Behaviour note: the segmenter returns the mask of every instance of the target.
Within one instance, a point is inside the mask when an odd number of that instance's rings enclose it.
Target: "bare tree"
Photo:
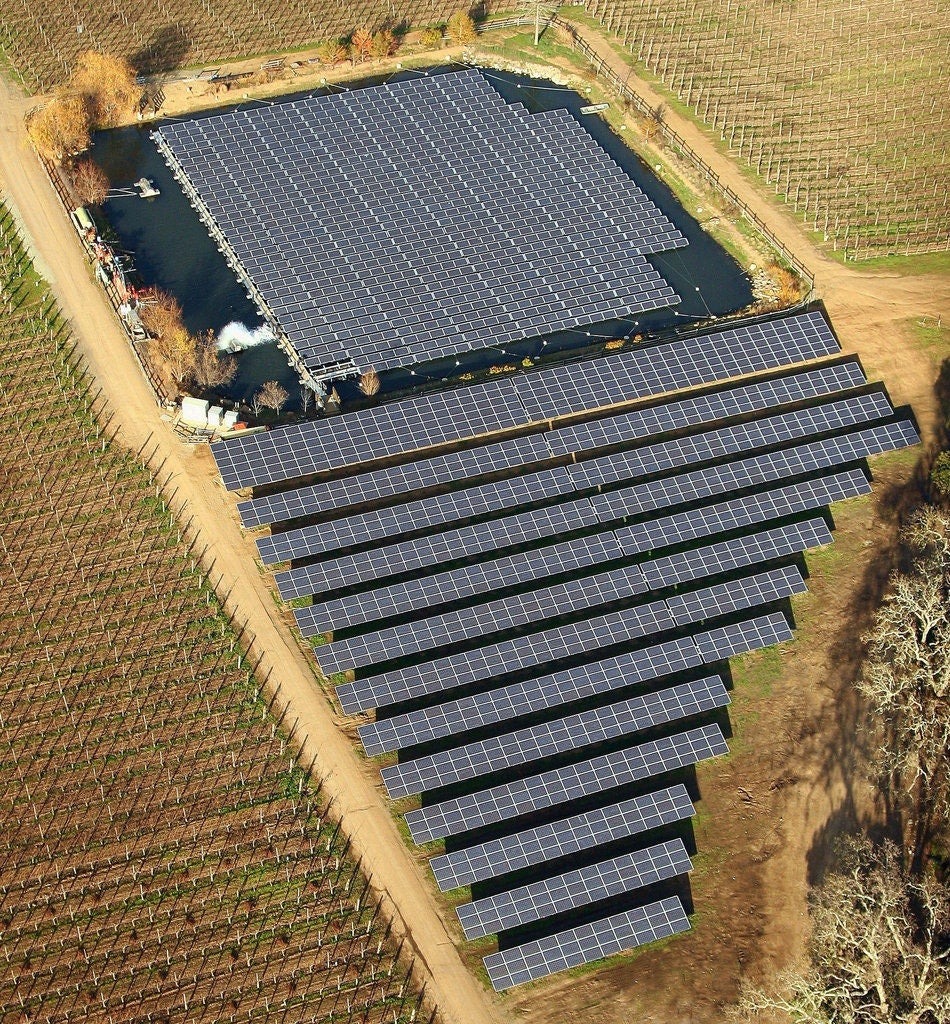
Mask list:
[[[264,383],[252,399],[252,405],[255,415],[259,415],[262,408],[272,409],[278,416],[289,397],[288,391],[276,381],[272,380]]]
[[[85,158],[78,161],[73,168],[71,174],[73,186],[78,197],[83,204],[101,205],[106,200],[110,187],[109,179],[103,170],[91,159]]]
[[[376,394],[380,391],[381,383],[378,374],[373,367],[371,367],[360,376],[358,386],[361,392],[368,397]]]
[[[844,857],[841,871],[832,875],[812,896],[812,933],[808,947],[808,965],[804,970],[783,975],[778,993],[749,989],[742,997],[736,1016],[745,1021],[776,1020],[779,1013],[796,1024],[940,1024],[950,1018],[950,977],[948,973],[950,906],[945,888],[932,877],[913,879],[902,870],[899,851],[890,843],[879,849],[865,839],[853,842]]]
[[[918,874],[923,870],[933,839],[950,826],[950,512],[930,506],[916,514],[901,537],[913,560],[908,570],[892,576],[892,589],[880,608],[874,630],[865,638],[869,651],[858,687],[881,723],[880,764],[885,795],[906,812],[905,841],[910,853],[911,872]]]
[[[299,389],[299,395],[301,404],[301,408],[304,415],[308,413],[310,407],[314,400],[314,393],[308,386],[302,385]]]
[[[194,361],[189,377],[195,385],[202,389],[211,389],[221,387],[231,383],[236,375],[238,367],[237,360],[232,356],[220,354],[213,332],[207,331],[195,340]]]

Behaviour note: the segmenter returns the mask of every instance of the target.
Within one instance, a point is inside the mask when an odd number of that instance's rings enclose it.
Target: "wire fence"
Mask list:
[[[787,247],[733,189],[723,183],[716,172],[686,141],[683,137],[661,119],[654,118],[659,133],[667,144],[674,148],[703,178],[705,182],[744,218],[755,226],[783,261],[808,284],[808,298],[814,290],[814,275],[810,268]],[[622,99],[628,102],[639,113],[647,117],[655,117],[655,108],[630,85],[631,70],[625,78],[618,74],[577,31],[573,25],[555,13],[544,18],[543,24],[552,26],[567,35],[574,50],[582,55],[597,76],[602,80]],[[523,15],[486,22],[481,30],[532,26],[536,23],[534,16]]]

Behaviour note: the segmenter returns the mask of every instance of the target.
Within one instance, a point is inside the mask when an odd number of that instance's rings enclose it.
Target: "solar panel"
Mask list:
[[[400,577],[442,564],[552,537],[597,524],[599,518],[587,498],[487,521],[456,528],[442,532],[331,559],[274,574],[283,600],[326,593],[366,581]]]
[[[679,785],[597,808],[569,817],[432,858],[429,863],[441,891],[446,892],[459,887],[501,876],[539,864],[565,857],[691,817],[696,813],[685,786]]]
[[[627,853],[458,906],[456,910],[465,935],[470,941],[620,895],[691,871],[690,860],[682,840],[677,838],[641,850]]]
[[[673,617],[678,624],[687,624],[772,602],[795,594],[804,593],[807,588],[798,568],[794,566],[784,566],[770,571],[730,581],[669,598],[667,603]]]
[[[718,725],[709,724],[681,733],[610,753],[437,803],[409,812],[405,816],[414,842],[418,845],[450,835],[454,836],[500,821],[509,821],[526,814],[609,790],[623,785],[669,772],[727,752],[727,746]]]
[[[296,612],[297,623],[304,635],[332,629],[343,629],[422,609],[434,609],[443,604],[573,571],[594,568],[623,557],[623,549],[610,533],[575,538],[538,550],[522,551],[426,577],[407,579],[381,586],[374,590],[327,601]],[[465,554],[464,548],[455,552],[455,558]]]
[[[345,713],[383,706],[418,696],[437,693],[498,674],[514,672],[576,653],[603,647],[672,627],[672,621],[661,601],[647,605],[615,611],[590,619],[553,628],[526,636],[497,642],[477,649],[444,656],[422,664],[385,672],[338,686],[336,692]]]
[[[663,472],[694,463],[732,456],[754,449],[780,444],[889,416],[894,412],[885,394],[875,393],[830,402],[810,408],[798,410],[641,447],[606,457],[593,458],[568,467],[577,489],[591,488],[632,478]]]
[[[665,723],[726,706],[730,699],[719,676],[711,676],[612,704],[579,712],[565,718],[530,726],[515,732],[492,737],[383,768],[381,774],[388,793],[393,799],[450,785],[469,779],[488,775],[540,759],[631,734]]]
[[[705,333],[697,337],[656,344],[589,362],[529,373],[517,379],[517,388],[532,419],[546,419],[605,405],[675,390],[830,355],[840,350],[822,311],[814,310]]]
[[[641,409],[559,429],[546,436],[553,454],[565,454],[635,440],[649,435],[681,430],[689,426],[715,421],[830,394],[862,385],[866,380],[859,364],[854,361],[819,368],[784,377],[751,383],[725,390]]]
[[[560,971],[585,964],[689,930],[689,922],[678,896],[674,896],[620,913],[492,954],[483,959],[494,989],[500,992],[520,984],[539,979]]]
[[[274,484],[340,468],[370,463],[389,457],[513,427],[528,420],[511,380],[500,380],[479,384],[479,401],[475,403],[465,389],[426,395],[424,401],[414,397],[343,415],[232,438],[210,446],[225,487],[230,490]]]
[[[331,643],[319,651],[321,666],[325,672],[338,672],[354,667],[381,664],[401,657],[426,652],[465,640],[476,638],[626,599],[641,593],[646,589],[637,566],[625,566],[592,576],[572,579],[525,593],[517,593],[478,605],[442,613]],[[638,629],[659,630],[665,627],[669,618],[663,607],[648,605],[629,610],[627,618],[628,630],[635,619],[639,622]],[[300,609],[295,612],[299,626],[305,619],[303,614],[311,609]],[[537,552],[543,564],[545,552]]]
[[[791,640],[793,635],[785,616],[779,612],[738,623],[722,626],[694,636],[696,647],[704,662],[709,664],[730,658],[735,654],[771,646],[777,643]]]
[[[359,727],[360,738],[368,755],[372,756],[523,716],[698,666],[703,663],[691,638],[680,638],[528,680],[468,695],[446,703],[364,724]]]
[[[612,511],[614,518],[645,511],[818,470],[919,443],[919,437],[910,420],[875,425],[865,429],[719,465],[636,484],[592,498],[603,516]],[[259,553],[266,564],[306,557],[408,531],[508,509],[534,501],[566,494],[583,486],[583,479],[573,481],[565,468],[558,468],[513,480],[501,481],[391,509],[387,509],[258,540]],[[621,467],[615,478],[621,479],[630,453],[620,452],[584,465],[597,468],[605,477],[611,464]]]
[[[373,501],[499,471],[549,458],[550,453],[544,438],[538,435],[513,438],[471,450],[451,452],[398,466],[325,482],[239,503],[238,508],[244,526],[249,528],[305,516],[313,516],[364,502]]]
[[[788,525],[706,546],[695,550],[678,553],[641,564],[641,570],[651,589],[674,586],[680,583],[727,572],[790,555],[832,542],[832,537],[823,518]]]
[[[862,472],[854,470],[849,473],[816,479],[693,509],[662,518],[615,528],[615,533],[625,552],[630,556],[656,550],[719,533],[724,533],[828,505],[834,501],[864,493],[869,485]],[[620,500],[611,500],[613,494],[591,498],[594,509],[604,510],[604,518],[615,515],[623,505]]]
[[[152,136],[241,278],[252,287],[307,366],[319,372],[339,364],[385,369],[666,306],[679,300],[643,255],[686,245],[683,236],[572,117],[530,113],[523,105],[504,103],[476,70],[453,73],[480,83],[462,105],[433,75],[326,96],[310,96],[252,111],[239,109],[185,124],[168,124]],[[379,100],[398,94],[395,106]]]
[[[569,474],[563,466],[527,476],[495,482],[408,503],[404,505],[363,513],[317,526],[293,530],[260,539],[257,543],[261,559],[266,564],[313,557],[347,547],[365,545],[378,540],[519,507],[570,492],[572,485]]]

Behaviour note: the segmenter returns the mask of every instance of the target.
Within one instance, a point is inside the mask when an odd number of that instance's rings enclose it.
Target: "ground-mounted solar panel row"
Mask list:
[[[791,639],[788,599],[807,589],[799,563],[804,552],[833,540],[823,511],[834,502],[869,493],[865,458],[918,441],[912,421],[898,418],[885,393],[869,385],[856,360],[841,359],[777,374],[759,371],[835,353],[834,338],[819,311],[774,319],[507,380],[506,415],[514,427],[565,412],[581,414],[570,423],[539,423],[533,433],[499,439],[469,435],[461,452],[392,446],[400,464],[367,468],[333,480],[252,499],[241,506],[248,525],[304,520],[258,541],[263,561],[292,563],[276,577],[283,598],[313,598],[294,612],[303,635],[325,633],[317,658],[325,671],[353,670],[335,689],[344,713],[376,712],[357,728],[367,755],[398,752],[398,761],[380,771],[390,798],[421,800],[404,818],[415,843],[447,843],[430,861],[440,889],[475,888],[457,912],[469,939],[502,933],[501,948],[485,960],[493,986],[500,989],[685,929],[693,806],[689,789],[695,765],[728,752],[723,732],[730,699],[723,665],[729,658]],[[622,403],[699,384],[696,394],[630,407]],[[550,383],[532,397],[522,385],[547,373]],[[750,372],[757,378],[708,386]],[[515,423],[515,397],[525,415]]]
[[[494,988],[499,991],[650,943],[689,930],[689,921],[680,899],[674,896],[585,924],[487,956],[484,964]]]
[[[687,873],[691,870],[691,863],[682,839],[679,838],[629,853],[465,904],[456,909],[467,939],[476,939],[571,910]]]
[[[258,540],[258,553],[265,564],[325,556],[336,559],[335,553],[350,548],[373,545],[424,529],[439,528],[473,518],[504,515],[513,509],[572,493],[570,474],[562,467],[545,472],[364,513],[322,524],[319,528],[275,534]],[[770,452],[623,487],[597,496],[603,508],[619,501],[623,510],[615,515],[640,514],[718,494],[747,489],[771,481],[787,479],[862,460],[870,456],[916,444],[920,439],[911,421],[903,420],[869,427]],[[340,574],[330,562],[312,566],[314,573],[325,571],[328,591],[342,584],[350,567],[363,565],[363,554],[340,557]]]
[[[540,436],[517,437],[461,452],[450,452],[420,460],[258,498],[239,504],[243,525],[250,527],[306,516],[313,517],[344,507],[540,462],[550,458],[627,442],[655,433],[661,433],[856,388],[867,382],[857,361],[851,360],[790,375],[621,414],[574,426],[565,426]]]
[[[585,363],[550,369],[540,369],[501,381],[491,381],[435,395],[423,395],[332,418],[231,440],[212,449],[225,485],[231,490],[264,486],[407,453],[533,422],[638,399],[832,355],[840,349],[821,311],[812,310],[651,345]],[[248,511],[247,526],[262,521],[263,505]]]
[[[658,725],[727,705],[729,697],[720,677],[712,676],[546,722],[513,732],[476,741],[454,749],[422,756],[381,770],[382,778],[390,797],[398,798],[497,773],[536,760],[645,730]]]
[[[577,453],[584,460],[564,467],[528,472],[516,481],[504,480],[452,492],[429,500],[430,512],[426,519],[411,518],[408,524],[432,525],[439,521],[436,510],[442,506],[456,519],[470,518],[496,508],[510,507],[512,493],[522,494],[521,504],[636,482],[640,478],[646,478],[766,448],[785,445],[817,435],[829,434],[892,416],[894,410],[885,394],[872,393],[825,401],[822,405],[767,415],[760,418],[618,451]],[[346,535],[345,519],[306,527],[260,539],[258,548],[266,564],[304,558],[327,548],[327,538]],[[397,524],[407,522],[395,512],[389,514]]]
[[[548,861],[555,861],[693,817],[695,810],[685,785],[678,784],[669,788],[652,792],[484,842],[433,858],[429,863],[439,887],[443,892],[521,870]]]
[[[428,617],[382,628],[329,644],[320,650],[321,664],[328,673],[377,664],[499,632],[603,606],[687,580],[725,573],[758,562],[783,557],[832,540],[822,521],[807,529],[793,528],[789,537],[783,529],[744,543],[710,545],[690,557],[685,554],[666,559],[658,566],[651,564],[626,566],[585,577],[578,577],[477,605],[441,612],[430,610]],[[461,591],[451,583],[451,572],[448,581],[427,589],[421,580],[409,585],[410,598],[420,597],[413,607],[450,604]],[[571,559],[560,560],[565,545],[556,545],[552,550],[536,553],[537,570],[547,574],[570,570]],[[631,608],[625,617],[632,636],[636,635],[633,619],[658,632],[666,626],[665,621],[651,610],[658,605]],[[667,600],[673,622],[679,622],[679,604],[684,598],[677,596]],[[373,617],[375,609],[372,593],[364,595],[367,616]],[[309,622],[311,609],[296,610],[297,622]],[[507,585],[504,573],[489,578],[489,585]],[[585,544],[584,556],[596,557],[598,545]],[[575,563],[573,568],[592,567],[595,562]],[[654,579],[646,581],[643,568],[649,568]],[[306,636],[315,631],[304,626],[301,631]]]
[[[684,596],[610,611],[577,621],[549,627],[530,634],[497,640],[489,633],[485,645],[444,655],[443,648],[436,648],[430,660],[385,670],[337,687],[337,696],[345,712],[349,714],[424,697],[431,698],[454,689],[480,684],[506,672],[525,671],[583,653],[625,644],[654,634],[672,631],[692,620]],[[724,584],[709,597],[710,608],[714,603],[724,611],[748,606],[749,596],[737,581],[736,585]],[[788,584],[783,581],[775,590],[784,590]],[[767,600],[776,600],[783,595],[777,592]]]

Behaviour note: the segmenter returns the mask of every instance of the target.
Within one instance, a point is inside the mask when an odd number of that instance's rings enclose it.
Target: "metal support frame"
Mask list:
[[[246,290],[277,339],[277,343],[286,356],[289,363],[299,374],[301,383],[318,395],[326,393],[325,386],[328,382],[346,377],[359,375],[360,370],[351,359],[343,362],[322,366],[315,370],[306,366],[297,350],[282,328],[277,317],[244,267],[236,253],[186,173],[159,132],[153,132],[151,136],[167,165],[220,251],[224,254],[229,266]]]

